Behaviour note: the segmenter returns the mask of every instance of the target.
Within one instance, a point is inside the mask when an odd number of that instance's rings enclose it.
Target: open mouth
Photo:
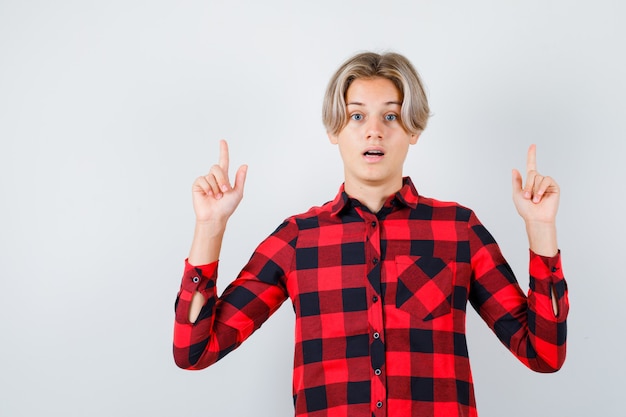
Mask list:
[[[377,157],[384,156],[384,152],[380,150],[367,150],[369,151],[365,151],[363,155],[366,156]]]

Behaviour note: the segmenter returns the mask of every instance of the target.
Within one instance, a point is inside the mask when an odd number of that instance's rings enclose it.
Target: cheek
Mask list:
[[[342,160],[345,160],[345,157],[347,153],[345,147],[345,146],[342,141],[337,141],[339,142],[336,142]]]
[[[338,145],[339,150],[342,161],[346,162],[358,160],[359,158],[359,152],[356,146],[354,146],[348,142],[344,140],[339,142]]]

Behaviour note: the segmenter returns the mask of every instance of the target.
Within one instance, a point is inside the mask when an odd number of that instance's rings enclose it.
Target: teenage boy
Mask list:
[[[554,179],[538,174],[535,164],[535,146],[529,147],[525,185],[519,172],[513,171],[513,199],[518,212],[525,221],[530,247],[530,291],[525,297],[493,238],[469,208],[419,195],[410,178],[401,175],[408,148],[416,143],[428,120],[429,109],[420,78],[408,60],[399,54],[360,53],[341,65],[330,81],[323,104],[323,119],[331,143],[338,145],[344,165],[344,182],[333,201],[286,219],[256,250],[236,280],[218,297],[216,290],[217,264],[226,223],[242,199],[247,167],[239,167],[232,187],[228,177],[229,159],[227,144],[221,141],[219,162],[193,184],[193,202],[196,218],[195,234],[177,300],[173,357],[180,368],[201,369],[219,360],[249,337],[289,297],[296,315],[293,384],[293,398],[296,416],[477,416],[465,334],[466,307],[468,300],[505,346],[528,367],[538,372],[554,372],[562,366],[566,349],[567,288],[562,274],[555,224],[560,189]]]

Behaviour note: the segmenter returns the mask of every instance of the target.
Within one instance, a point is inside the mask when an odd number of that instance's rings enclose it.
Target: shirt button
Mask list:
[[[378,301],[378,298],[375,294],[372,298],[372,300],[374,303]]]
[[[380,335],[378,332],[374,332],[376,333],[373,333],[373,338],[375,339],[379,339]]]
[[[377,409],[378,408],[382,408],[383,404],[382,401],[378,401],[376,404]]]
[[[381,370],[380,369],[376,369],[374,372],[377,376],[381,374]]]
[[[378,258],[374,258],[372,261],[375,266],[378,262]]]
[[[195,276],[197,277],[193,277],[192,280],[194,283],[198,283],[200,281],[199,277]]]
[[[371,224],[372,227],[375,228],[377,224],[376,221],[372,221]]]
[[[558,268],[556,267],[552,267],[551,271],[554,273],[558,271]]]

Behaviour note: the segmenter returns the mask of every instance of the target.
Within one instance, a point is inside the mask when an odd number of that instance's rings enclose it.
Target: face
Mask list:
[[[330,142],[338,145],[344,165],[346,191],[369,187],[379,187],[390,194],[401,188],[402,180],[402,170],[409,146],[416,143],[419,135],[409,133],[403,128],[400,117],[402,99],[401,94],[392,81],[385,78],[377,77],[373,78],[354,80],[348,88],[345,99],[348,123],[337,135],[329,134]]]

